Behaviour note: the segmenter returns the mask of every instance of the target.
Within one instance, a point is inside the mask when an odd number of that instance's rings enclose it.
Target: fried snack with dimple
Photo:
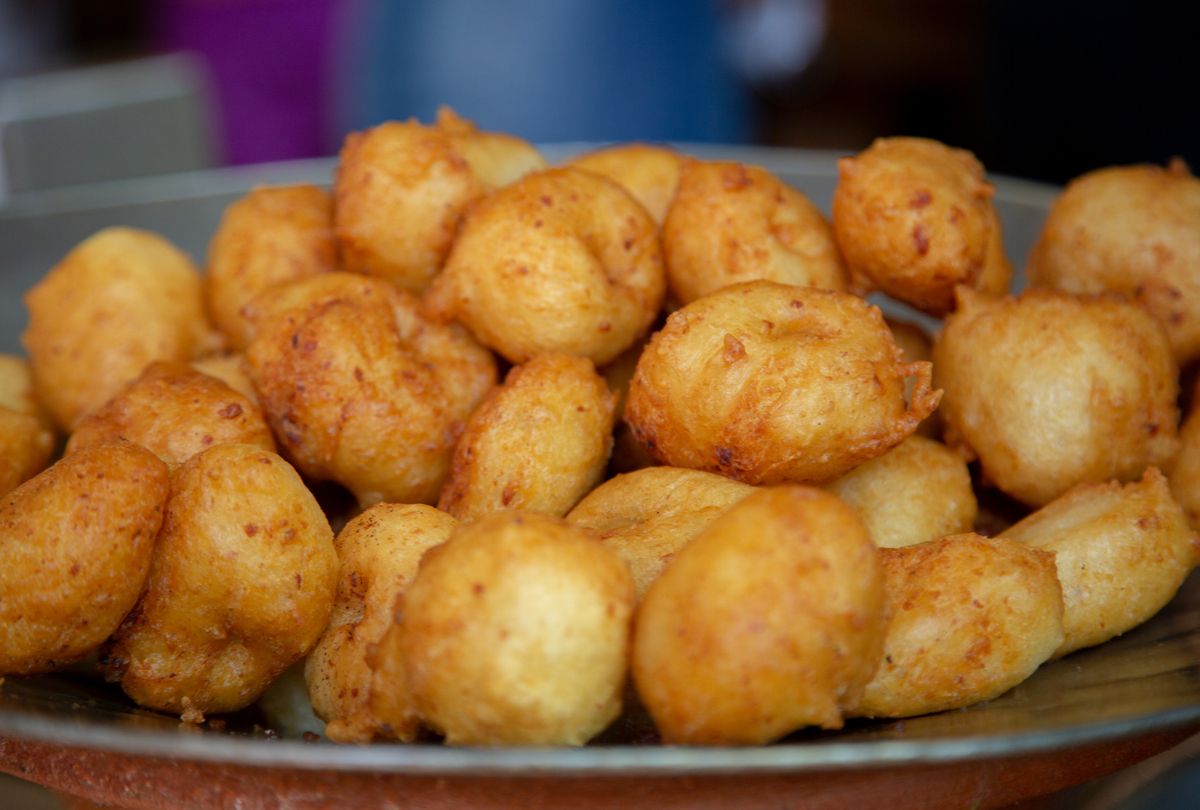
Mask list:
[[[169,491],[169,474],[164,464],[148,451],[127,442],[89,449],[62,460],[0,499],[0,674],[22,674],[52,670],[86,657],[109,637],[131,610],[144,588]]]
[[[309,652],[326,626],[332,610],[338,565],[328,520],[293,468],[277,455],[254,446],[230,444],[213,447],[193,457],[173,474],[169,499],[145,594],[115,635],[108,657],[108,673],[139,706],[188,714],[235,711],[252,703],[278,675]]]
[[[193,369],[222,381],[231,388],[257,405],[258,401],[258,396],[250,380],[246,366],[244,354],[237,352],[232,353],[221,353],[208,355],[195,361],[191,364]]]
[[[588,359],[561,354],[544,354],[511,369],[502,387],[494,389],[473,413],[455,447],[450,476],[441,493],[437,507],[464,521],[503,509],[518,509],[561,517],[601,480],[611,451],[615,397]]]
[[[437,325],[422,317],[415,297],[379,279],[338,272],[322,274],[269,291],[249,306],[256,323],[256,336],[246,351],[247,366],[264,411],[285,454],[311,479],[333,479],[351,490],[363,506],[382,501],[434,503],[448,473],[452,449],[470,412],[497,380],[493,356],[456,325]]]
[[[635,143],[627,143],[603,148],[573,158],[568,165],[603,175],[616,182],[630,192],[645,208],[661,227],[678,186],[681,164],[684,158],[677,152],[669,147]]]
[[[755,491],[753,487],[713,473],[670,467],[652,467],[613,477],[588,494],[567,516],[567,522],[592,532],[606,545],[618,552],[630,567],[639,599],[668,565],[678,551],[728,509]]]
[[[1200,254],[1200,182],[1178,157],[1166,169],[1149,165],[1113,167],[1093,171],[1073,180],[1053,203],[1028,263],[1029,280],[1035,286],[1049,286],[1075,293],[1119,292],[1140,301],[1164,324],[1177,362],[1182,366],[1200,356]]]
[[[517,137],[480,131],[445,108],[434,125],[426,126],[414,120],[384,123],[361,133],[352,133],[345,140],[335,176],[335,229],[344,269],[384,278],[409,291],[421,292],[443,265],[466,209],[491,191],[546,165],[534,147]]]
[[[212,348],[219,339],[206,320],[200,275],[188,257],[163,238],[149,232],[127,228],[106,228],[81,243],[24,296],[30,322],[22,338],[30,359],[38,398],[62,428],[72,430],[82,416],[105,403],[155,360],[188,361]]]
[[[671,294],[683,305],[731,284],[762,279],[800,286],[844,291],[847,286],[846,271],[829,223],[809,199],[762,168],[731,162],[707,162],[688,160],[683,163],[676,194],[662,226],[663,250]]]
[[[1058,576],[1063,589],[1065,638],[1054,655],[1061,656],[1078,649],[1102,643],[1146,621],[1169,602],[1192,569],[1200,563],[1200,540],[1191,529],[1182,508],[1172,499],[1166,478],[1151,466],[1138,482],[1121,485],[1117,482],[1080,485],[1001,533],[1001,537],[1055,553]]]
[[[757,281],[725,288],[673,313],[642,354],[630,390],[625,415],[635,434],[657,460],[666,464],[716,472],[753,484],[788,482],[825,483],[902,442],[936,406],[940,393],[930,389],[930,363],[904,363],[879,310],[852,294]],[[909,404],[905,400],[905,379],[916,378]]]
[[[0,354],[0,497],[6,495],[22,483],[45,468],[54,450],[56,437],[52,422],[37,400],[33,388],[32,376],[28,363],[20,357]]]
[[[206,302],[214,323],[226,336],[229,346],[237,350],[243,350],[251,338],[251,327],[242,310],[255,296],[272,286],[338,268],[338,247],[333,231],[333,203],[328,191],[310,185],[256,188],[227,207],[218,228],[209,244],[205,280]]]
[[[604,177],[580,169],[564,168],[533,173],[483,199],[468,213],[442,274],[437,277],[426,300],[430,312],[444,319],[458,318],[483,342],[514,363],[522,363],[541,353],[554,351],[583,356],[602,366],[636,343],[651,326],[664,300],[665,280],[657,227],[645,209],[624,189]]]
[[[646,594],[637,612],[632,662],[634,685],[667,744],[740,745],[765,744],[803,726],[842,727],[842,710],[854,705],[879,664],[886,624],[883,586],[876,549],[856,513],[833,495],[808,487],[785,486],[754,493],[721,515],[681,550]]]
[[[999,237],[997,219],[991,201],[995,189],[985,181],[983,167],[972,154],[925,138],[880,138],[859,155],[838,160],[839,180],[833,199],[833,231],[857,291],[864,292],[878,289],[937,317],[953,310],[955,286],[981,287],[994,295],[1006,291],[1011,273]]]
[[[905,717],[964,707],[999,696],[1029,677],[1055,650],[1063,640],[1063,600],[1055,570],[1054,555],[1002,538],[985,538],[968,532],[902,548],[883,549],[880,554],[890,618],[885,639],[883,661],[856,704],[847,713],[853,716]]]
[[[412,741],[420,727],[403,680],[389,677],[391,672],[373,668],[375,648],[393,623],[397,598],[413,580],[423,553],[447,539],[458,522],[445,513],[424,505],[376,504],[350,521],[334,540],[340,564],[337,591],[330,623],[305,663],[305,677],[314,712],[327,722],[325,734],[336,742],[369,742],[374,739]]]
[[[124,439],[149,449],[174,470],[197,453],[215,445],[232,443],[253,445],[273,452],[275,446],[269,427],[257,405],[222,382],[181,363],[156,362],[148,366],[141,376],[106,404],[83,418],[67,443],[66,454]]]
[[[972,530],[977,512],[977,505],[966,461],[959,454],[936,441],[913,435],[883,455],[866,462],[826,487],[857,511],[877,546],[889,548],[913,545]]]
[[[402,671],[418,715],[452,745],[582,745],[609,725],[618,715],[628,667],[628,647],[635,596],[630,574],[619,556],[563,521],[534,513],[499,512],[458,528],[449,540],[425,554],[416,577],[402,597],[398,623],[384,636],[374,666]]]
[[[1177,370],[1163,328],[1142,307],[1113,295],[1081,297],[1043,289],[995,300],[962,289],[958,311],[949,317],[933,348],[935,385],[945,390],[941,408],[946,443],[969,457],[978,456],[985,477],[998,488],[1031,506],[1044,505],[1079,483],[1134,478],[1149,465],[1162,465],[1174,456],[1178,446]]]
[[[903,362],[910,363],[920,361],[931,361],[933,341],[923,328],[917,324],[888,317],[884,318],[892,333],[894,341],[901,350]],[[938,439],[941,434],[941,425],[938,411],[936,410],[919,424],[916,433],[931,439]],[[912,397],[913,379],[906,380],[905,393],[906,400]]]

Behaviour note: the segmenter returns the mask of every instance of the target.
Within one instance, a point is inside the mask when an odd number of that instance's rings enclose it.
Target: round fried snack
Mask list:
[[[208,355],[195,361],[191,364],[193,369],[223,382],[231,388],[257,405],[258,401],[258,396],[249,378],[243,353],[220,353]]]
[[[1063,640],[1063,600],[1055,570],[1054,555],[1001,538],[985,538],[975,534],[961,534],[902,548],[883,549],[880,554],[890,617],[881,665],[848,715],[875,717],[905,717],[963,707],[999,696],[1029,677],[1055,650]]]
[[[1029,257],[1028,274],[1033,286],[1049,286],[1075,293],[1115,291],[1136,299],[1156,315],[1166,328],[1176,360],[1182,365],[1200,356],[1200,276],[1194,270],[1200,263],[1200,182],[1178,158],[1166,169],[1148,165],[1113,167],[1090,172],[1071,182],[1051,207],[1038,242]]]
[[[376,667],[400,665],[419,716],[453,745],[581,745],[607,727],[618,714],[626,676],[634,587],[620,556],[558,519],[530,513],[499,512],[459,528],[450,539],[424,556],[416,578],[402,597],[401,617],[380,646]]]
[[[81,420],[65,448],[68,455],[83,449],[124,439],[149,449],[174,470],[197,453],[215,445],[232,443],[250,444],[272,452],[275,448],[270,429],[257,405],[219,380],[179,363],[156,362],[149,365],[139,378],[107,403]]]
[[[448,110],[442,110],[437,123],[428,127],[414,120],[384,123],[364,132],[349,134],[342,149],[335,177],[335,228],[345,269],[381,277],[414,292],[423,290],[445,261],[465,209],[488,192],[546,164],[531,144],[511,136],[480,132]]]
[[[683,156],[671,148],[640,143],[627,143],[603,148],[573,158],[568,165],[603,175],[616,182],[627,190],[641,203],[656,222],[661,226],[677,189]]]
[[[201,278],[189,258],[160,236],[129,228],[106,228],[81,243],[24,296],[30,319],[22,340],[28,351],[38,397],[60,426],[70,431],[82,416],[100,406],[140,374],[154,360],[188,361],[210,347],[215,339],[204,314]]]
[[[664,464],[713,471],[753,484],[791,481],[825,483],[902,442],[936,406],[940,393],[930,389],[930,363],[905,364],[878,309],[851,294],[756,281],[725,288],[673,313],[642,354],[631,387],[625,415],[637,438]],[[910,402],[905,402],[904,388],[906,377],[916,378]]]
[[[510,370],[503,386],[494,390],[472,414],[454,450],[450,477],[441,493],[438,507],[459,519],[470,519],[503,509],[518,509],[561,517],[601,480],[612,446],[615,397],[588,359],[559,354],[544,354]]]
[[[1122,485],[1116,482],[1081,485],[1015,524],[999,536],[1036,548],[1054,552],[1065,605],[1065,637],[1055,656],[1107,641],[1147,620],[1169,602],[1191,570],[1200,564],[1200,541],[1190,528],[1182,508],[1172,499],[1166,479],[1156,468],[1148,468],[1139,482]]]
[[[312,185],[256,188],[226,208],[220,224],[209,245],[205,281],[205,291],[208,309],[216,326],[223,332],[232,348],[242,351],[249,342],[252,333],[241,309],[261,292],[277,284],[336,269],[338,265],[338,247],[333,232],[333,205],[329,193]]]
[[[663,249],[670,291],[682,305],[734,283],[763,279],[799,286],[838,290],[847,289],[846,272],[831,229],[821,212],[803,195],[763,169],[738,163],[686,160],[680,173],[678,189],[662,227]]]
[[[330,623],[305,663],[305,677],[314,712],[327,722],[325,734],[336,742],[369,742],[374,739],[412,741],[420,727],[401,677],[395,678],[388,669],[373,669],[374,649],[393,622],[397,598],[413,580],[423,553],[447,539],[457,523],[451,516],[425,505],[376,504],[350,521],[334,540],[340,564],[337,591]]]
[[[132,609],[145,584],[169,489],[169,474],[164,464],[148,451],[126,442],[86,450],[62,460],[0,499],[0,674],[22,674],[52,670],[86,657],[108,638]]]
[[[657,228],[647,212],[623,188],[603,177],[582,170],[567,168],[535,172],[483,199],[470,210],[442,274],[435,281],[426,302],[432,312],[444,319],[458,318],[483,342],[517,364],[541,353],[555,351],[591,358],[598,366],[608,362],[635,343],[650,327],[663,303],[665,280]]]
[[[230,444],[213,447],[193,457],[172,475],[171,493],[145,594],[116,634],[108,658],[108,673],[138,705],[197,717],[197,713],[234,711],[252,703],[278,675],[309,652],[326,626],[333,605],[338,565],[328,521],[296,472],[283,459],[256,446]]]
[[[471,410],[496,381],[495,359],[458,326],[433,324],[421,316],[416,298],[379,279],[339,272],[325,273],[272,290],[249,306],[257,332],[246,353],[248,369],[266,416],[286,454],[306,476],[317,480],[332,479],[349,488],[363,506],[381,501],[434,503],[447,475],[453,446]]]
[[[972,530],[977,512],[977,505],[966,461],[959,454],[936,441],[913,435],[883,455],[868,461],[828,485],[828,489],[855,509],[863,520],[877,546],[888,548],[907,546]]]
[[[901,349],[903,361],[907,363],[922,361],[931,361],[933,340],[920,325],[888,317],[884,317],[891,332],[896,345]],[[939,412],[935,410],[919,424],[916,433],[931,439],[938,439],[942,433]],[[906,401],[912,398],[913,379],[906,380],[905,393]]]
[[[0,354],[0,497],[6,495],[22,483],[45,468],[54,450],[56,437],[50,418],[41,407],[34,394],[32,376],[28,363],[20,357]]]
[[[1115,296],[1077,297],[1051,290],[1030,290],[1017,297],[990,299],[963,289],[958,311],[948,318],[934,348],[935,385],[945,390],[941,407],[946,443],[968,456],[978,455],[985,477],[999,489],[1032,506],[1044,505],[1079,483],[1133,478],[1148,465],[1162,465],[1177,452],[1177,372],[1163,328],[1141,307]]]
[[[955,286],[980,287],[995,294],[1006,291],[1011,273],[999,239],[998,221],[990,201],[995,189],[985,181],[983,168],[972,154],[925,138],[880,138],[858,156],[839,159],[839,180],[833,199],[833,231],[857,291],[879,290],[936,316],[953,310]]]
[[[790,485],[754,493],[724,513],[685,546],[647,592],[637,613],[632,663],[635,686],[666,744],[761,745],[807,725],[841,728],[843,709],[855,704],[879,663],[886,624],[883,587],[875,547],[855,512],[827,492]]]
[[[753,487],[713,473],[670,467],[651,467],[611,478],[587,495],[567,516],[568,523],[592,531],[606,545],[618,552],[629,566],[639,598],[668,565],[678,551],[728,509],[755,491]]]

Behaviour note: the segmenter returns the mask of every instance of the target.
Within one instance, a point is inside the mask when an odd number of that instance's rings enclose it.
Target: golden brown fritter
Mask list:
[[[402,677],[389,667],[374,668],[376,647],[393,623],[397,599],[413,580],[423,553],[446,540],[458,522],[450,516],[426,505],[376,504],[350,521],[334,540],[340,564],[337,591],[330,623],[305,663],[305,678],[315,714],[327,721],[326,735],[338,742],[369,742],[374,739],[412,741],[420,727]]]
[[[62,460],[0,499],[0,674],[21,674],[52,670],[84,658],[107,640],[135,604],[145,584],[169,489],[169,474],[164,464],[148,451],[127,442],[88,449]]]
[[[626,143],[603,148],[573,158],[568,165],[603,175],[616,182],[627,190],[639,201],[658,224],[662,224],[677,188],[683,156],[669,147],[639,143]]]
[[[335,177],[335,226],[344,266],[348,270],[384,278],[401,287],[419,293],[442,267],[466,208],[489,192],[546,165],[535,149],[527,142],[508,135],[481,132],[445,108],[434,125],[425,126],[414,120],[384,123],[361,133],[351,133],[345,140]]]
[[[666,744],[747,745],[767,743],[803,726],[842,727],[842,710],[855,704],[879,663],[886,624],[883,587],[876,550],[857,515],[833,495],[809,487],[789,486],[757,491],[724,513],[684,547],[649,589],[637,612],[632,664],[635,686]]]
[[[116,634],[108,658],[109,674],[138,705],[197,717],[203,713],[235,711],[252,703],[278,675],[310,651],[327,624],[333,604],[337,575],[337,558],[328,521],[296,472],[276,454],[251,446],[226,443],[196,455],[173,474],[170,495],[145,594]]]
[[[1065,605],[1065,638],[1055,653],[1059,655],[1104,642],[1146,621],[1170,601],[1190,571],[1200,563],[1200,540],[1190,528],[1181,507],[1172,499],[1166,479],[1156,468],[1149,468],[1139,482],[1122,485],[1116,482],[1080,485],[1005,531],[1001,536],[1034,548],[1054,552]]]
[[[381,280],[348,273],[325,273],[269,291],[250,305],[257,333],[246,354],[248,369],[264,411],[284,453],[310,478],[335,480],[351,490],[363,506],[382,501],[434,503],[448,473],[452,449],[472,409],[497,380],[493,357],[456,325],[441,326],[422,318],[416,298]]]
[[[844,291],[847,286],[846,271],[829,223],[809,199],[762,168],[731,162],[707,162],[687,160],[680,173],[678,189],[663,224],[663,249],[671,294],[682,305],[732,284],[762,279],[800,286]]]
[[[205,292],[208,309],[215,325],[224,333],[230,347],[242,351],[251,339],[250,326],[241,309],[256,296],[274,285],[338,268],[338,248],[333,231],[333,203],[328,191],[310,185],[256,188],[227,207],[209,245],[205,278]]]
[[[1028,275],[1033,286],[1048,286],[1075,293],[1119,292],[1142,302],[1165,326],[1176,361],[1183,365],[1200,356],[1200,275],[1195,270],[1200,264],[1200,182],[1178,158],[1168,168],[1146,165],[1111,167],[1090,172],[1072,181],[1054,202],[1029,260]]]
[[[735,504],[755,491],[753,487],[713,473],[670,467],[652,467],[614,477],[593,490],[567,516],[567,522],[592,532],[606,545],[618,552],[629,565],[639,598],[668,565],[675,554],[714,520]]]
[[[636,436],[661,463],[716,472],[753,484],[791,481],[825,483],[898,444],[936,407],[939,394],[929,388],[930,365],[922,362],[905,364],[878,309],[851,294],[757,281],[726,288],[674,312],[641,356],[630,390],[625,416]],[[905,402],[905,379],[916,378],[910,402]]]
[[[1011,274],[998,233],[998,221],[990,201],[995,189],[984,180],[983,168],[971,153],[927,139],[901,137],[877,139],[865,152],[839,160],[839,180],[833,200],[833,230],[856,289],[863,292],[877,289],[938,317],[954,309],[954,287],[964,285],[995,294],[1006,292]]]
[[[612,360],[646,334],[664,301],[665,280],[657,227],[647,213],[623,188],[603,177],[578,169],[564,168],[533,173],[485,198],[470,210],[442,274],[435,281],[426,302],[431,312],[444,319],[458,318],[484,343],[517,364],[541,353],[555,351],[587,357],[600,366]]]
[[[106,228],[81,243],[24,296],[30,319],[23,338],[33,372],[37,396],[62,429],[72,430],[82,416],[104,404],[155,360],[187,362],[215,345],[216,338],[205,317],[200,276],[188,257],[163,238],[148,232],[129,228]]]
[[[50,417],[43,409],[34,394],[32,376],[28,363],[20,357],[0,354],[0,497],[6,495],[22,483],[45,468],[54,450],[56,436]]]
[[[958,311],[948,318],[934,348],[935,384],[945,392],[940,410],[947,444],[969,456],[978,456],[985,476],[995,486],[1031,506],[1044,505],[1079,483],[1138,477],[1147,465],[1160,465],[1172,458],[1177,448],[1177,372],[1163,328],[1143,308],[1115,296],[1078,297],[1051,290],[1030,290],[1017,297],[993,299],[963,290]]]
[[[630,574],[618,555],[558,519],[530,513],[500,512],[460,527],[448,540],[425,555],[415,579],[402,598],[399,621],[383,639],[375,666],[401,666],[418,715],[452,745],[583,745],[618,716],[628,665],[628,643],[635,596]]]
[[[961,534],[915,545],[880,551],[889,616],[882,663],[849,714],[874,717],[905,717],[963,707],[999,696],[1029,677],[1053,653],[1063,639],[1063,599],[1055,572],[1054,555],[1002,538],[985,538],[975,534]]]
[[[977,512],[977,505],[967,464],[960,454],[933,440],[914,434],[886,453],[865,463],[828,485],[827,489],[854,508],[863,520],[873,540],[880,547],[902,547],[972,530]]]
[[[502,386],[494,390],[472,414],[455,448],[450,477],[440,495],[438,507],[459,519],[472,519],[494,511],[518,509],[561,517],[601,480],[612,446],[615,397],[588,359],[559,354],[543,354],[511,370]]]
[[[148,366],[141,376],[102,407],[82,418],[65,448],[68,455],[83,449],[124,439],[144,447],[157,455],[173,470],[196,454],[212,446],[229,443],[250,444],[272,452],[276,448],[270,430],[257,405],[219,380],[202,373],[185,364],[156,362]]]

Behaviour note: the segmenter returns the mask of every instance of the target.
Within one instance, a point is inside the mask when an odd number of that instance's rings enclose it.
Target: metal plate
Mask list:
[[[183,729],[177,719],[136,708],[118,690],[82,673],[6,679],[0,687],[0,736],[133,755],[248,766],[390,774],[547,776],[793,773],[947,763],[1058,751],[1200,723],[1200,578],[1192,577],[1172,603],[1150,622],[1121,638],[1043,666],[1033,677],[1001,698],[963,710],[892,722],[853,721],[841,732],[803,732],[767,747],[699,749],[657,746],[645,716],[632,712],[597,742],[585,748],[450,749],[436,744],[344,746],[303,738],[321,727],[303,708],[301,689],[294,672],[252,710],[224,719],[224,728]],[[18,296],[76,242],[106,224],[136,225],[160,231],[199,259],[225,203],[258,182],[328,182],[331,162],[320,161],[185,175],[26,196],[0,212],[0,260],[3,264],[3,350],[14,351],[24,319]],[[695,147],[688,150],[703,157],[725,156],[765,165],[827,209],[837,175],[834,153]],[[999,179],[996,199],[1009,256],[1019,268],[1034,240],[1055,189],[1030,183]],[[577,150],[576,146],[547,148],[552,159]]]

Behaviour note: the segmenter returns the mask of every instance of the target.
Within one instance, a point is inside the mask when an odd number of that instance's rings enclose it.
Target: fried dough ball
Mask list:
[[[137,704],[154,709],[188,714],[235,711],[252,703],[278,675],[309,652],[326,626],[333,605],[338,565],[328,521],[296,472],[280,457],[255,446],[229,444],[212,447],[194,457],[172,474],[171,493],[144,597],[117,632],[108,658],[109,674]]]
[[[1200,563],[1200,541],[1190,528],[1182,508],[1171,497],[1167,480],[1156,468],[1148,468],[1139,482],[1122,485],[1116,482],[1080,485],[1011,527],[1000,536],[1036,548],[1054,552],[1065,605],[1065,637],[1055,654],[1059,656],[1106,641],[1148,620],[1170,601],[1190,571]]]
[[[682,549],[645,595],[637,613],[632,663],[636,689],[666,744],[747,745],[767,743],[808,724],[840,729],[843,709],[855,704],[879,663],[886,624],[883,587],[876,549],[856,513],[831,494],[806,487],[790,486],[755,492],[724,513]]]
[[[206,299],[214,324],[223,332],[232,348],[242,351],[251,339],[250,326],[241,309],[261,292],[277,284],[336,269],[338,265],[338,247],[333,232],[333,203],[328,191],[310,185],[256,188],[226,208],[220,224],[209,245],[205,284]]]
[[[567,516],[568,523],[592,531],[605,544],[620,554],[629,566],[639,599],[667,566],[678,551],[728,509],[755,491],[753,487],[713,473],[670,467],[651,467],[612,478],[592,491]]]
[[[1166,328],[1176,360],[1182,365],[1200,356],[1200,277],[1194,269],[1200,265],[1200,182],[1178,158],[1167,169],[1148,165],[1113,167],[1093,171],[1072,181],[1052,205],[1040,236],[1030,256],[1027,273],[1033,286],[1049,286],[1075,293],[1118,292],[1137,299],[1156,315]]]
[[[829,485],[828,489],[855,509],[863,520],[876,545],[889,548],[913,545],[972,530],[977,512],[977,505],[966,462],[959,454],[936,441],[913,435],[883,455],[866,462]]]
[[[305,663],[305,676],[314,712],[327,722],[325,734],[337,742],[368,742],[374,739],[412,741],[420,727],[401,677],[388,677],[389,671],[373,670],[374,650],[393,623],[397,597],[411,584],[423,553],[447,539],[458,522],[447,514],[425,505],[376,504],[350,521],[334,540],[340,564],[337,591],[330,623]]]
[[[137,601],[146,580],[169,489],[169,474],[164,464],[148,451],[126,442],[86,450],[62,460],[0,499],[0,674],[22,674],[52,670],[86,657],[111,635]]]
[[[6,495],[22,483],[45,468],[54,450],[55,434],[51,421],[34,396],[32,376],[28,363],[20,357],[0,354],[0,497]]]
[[[938,317],[954,309],[954,288],[961,284],[997,294],[1006,291],[1011,271],[1004,256],[991,199],[995,189],[984,180],[984,169],[971,153],[925,138],[880,138],[858,156],[839,159],[839,180],[833,199],[833,230],[856,289],[861,292],[877,289]]]
[[[435,125],[427,126],[415,121],[387,122],[366,131],[349,134],[342,149],[335,177],[335,230],[346,270],[382,277],[403,288],[416,292],[423,290],[445,261],[464,212],[475,201],[526,173],[545,167],[545,162],[529,143],[508,135],[480,132],[469,123],[443,108]]]
[[[315,480],[332,479],[349,488],[363,506],[381,501],[434,503],[447,475],[453,446],[471,410],[496,381],[495,359],[456,325],[440,326],[422,318],[416,298],[378,279],[338,272],[321,274],[276,289],[249,305],[257,333],[246,353],[247,366],[263,409],[284,451],[302,472]]]
[[[878,309],[851,294],[756,281],[725,288],[673,313],[642,354],[630,390],[625,415],[637,438],[664,464],[713,471],[753,484],[791,481],[825,483],[902,442],[936,406],[940,393],[930,389],[929,363],[904,364]],[[917,380],[907,406],[903,387],[908,376]]]
[[[108,228],[83,241],[24,296],[30,322],[23,338],[33,372],[37,396],[61,427],[72,430],[82,416],[105,403],[155,360],[189,361],[213,345],[214,337],[204,313],[201,279],[190,259],[161,236],[129,228]]]
[[[1170,487],[1173,497],[1183,508],[1190,524],[1195,529],[1200,530],[1200,408],[1196,407],[1200,400],[1193,394],[1193,409],[1179,430],[1180,450],[1167,469]]]
[[[468,214],[444,270],[436,280],[426,301],[431,311],[444,319],[459,318],[482,342],[517,364],[541,353],[555,351],[587,357],[602,366],[634,344],[650,328],[664,300],[665,280],[657,228],[648,214],[624,189],[597,174],[565,167],[530,174],[479,202]]]
[[[503,386],[494,390],[472,414],[454,450],[450,477],[441,493],[438,507],[463,521],[504,509],[518,509],[561,517],[600,481],[611,451],[615,398],[588,359],[559,354],[544,354],[510,370]]]
[[[241,353],[222,353],[208,355],[195,361],[191,364],[193,369],[222,381],[231,388],[257,405],[258,401],[258,396],[250,380],[245,363],[245,356]]]
[[[683,156],[671,148],[640,143],[616,145],[593,151],[572,159],[569,165],[603,175],[616,182],[630,192],[661,227],[677,188]]]
[[[876,717],[905,717],[963,707],[999,696],[1029,677],[1055,650],[1063,640],[1063,599],[1055,572],[1054,555],[1001,538],[985,538],[975,534],[961,534],[902,548],[883,549],[880,554],[890,617],[881,665],[849,715]]]
[[[197,453],[217,444],[250,444],[271,452],[276,448],[270,430],[257,405],[222,382],[183,364],[156,362],[149,365],[139,378],[107,403],[81,420],[65,448],[68,455],[83,449],[124,439],[149,449],[174,470]]]
[[[933,341],[920,325],[888,317],[884,317],[891,332],[896,345],[901,349],[903,362],[931,361]],[[936,409],[919,424],[916,433],[931,439],[939,439],[941,432],[940,418]],[[912,378],[906,380],[905,391],[906,400],[911,399],[913,384]]]
[[[459,528],[450,539],[425,555],[416,577],[403,596],[401,617],[381,644],[376,667],[400,664],[419,716],[454,745],[581,745],[607,727],[618,714],[626,676],[634,587],[620,556],[560,520],[532,513],[499,512]]]
[[[1001,490],[1032,506],[1044,505],[1079,483],[1133,478],[1148,465],[1163,465],[1177,451],[1177,372],[1163,329],[1143,308],[1114,296],[1078,297],[1051,290],[1030,290],[1017,297],[991,299],[963,290],[958,311],[948,318],[934,348],[935,385],[945,390],[941,410],[947,445],[979,458],[984,475]]]
[[[686,160],[680,173],[678,189],[662,227],[663,250],[670,290],[681,305],[735,283],[763,279],[799,286],[846,290],[846,272],[830,226],[819,210],[802,194],[761,168],[732,162],[706,162]]]

